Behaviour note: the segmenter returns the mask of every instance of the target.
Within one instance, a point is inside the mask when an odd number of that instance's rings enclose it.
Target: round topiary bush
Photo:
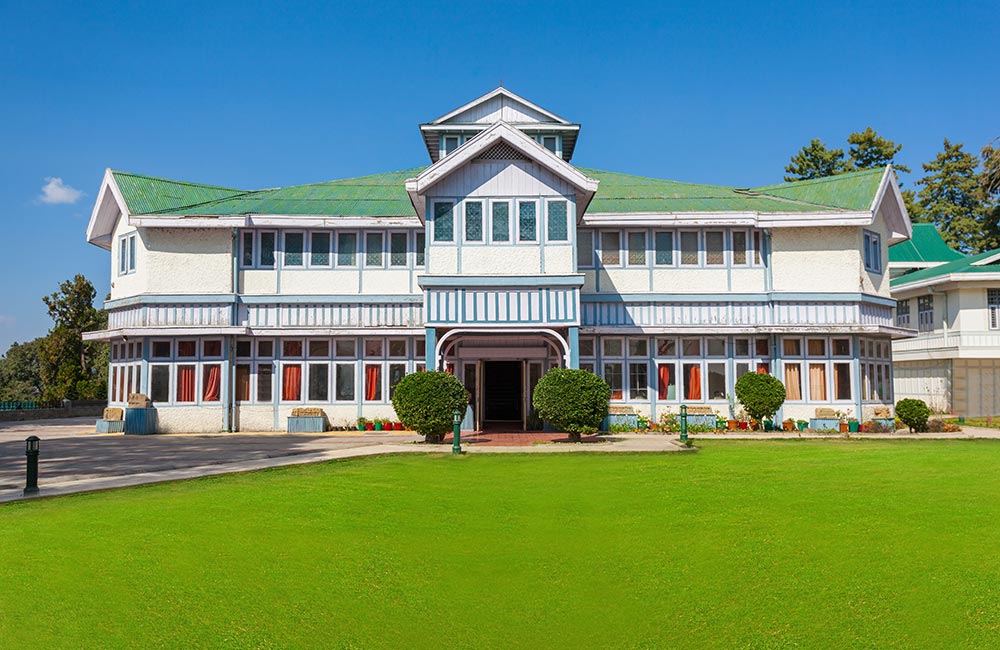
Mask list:
[[[392,398],[392,402],[397,416],[404,426],[424,436],[427,442],[441,442],[446,434],[453,429],[453,412],[458,409],[464,416],[469,400],[469,395],[464,387],[455,376],[445,372],[432,371],[412,373],[403,377],[396,386]]]
[[[735,393],[747,414],[759,422],[771,418],[782,405],[786,397],[786,392],[782,383],[776,378],[768,374],[756,373],[746,373],[739,378],[735,385]]]
[[[608,413],[611,390],[607,383],[600,377],[588,371],[575,369],[553,368],[540,379],[533,392],[532,403],[541,419],[560,430],[568,433],[571,439],[578,441],[582,434],[596,433]]]
[[[896,415],[902,422],[908,426],[911,433],[916,432],[923,432],[927,431],[930,409],[923,400],[909,398],[899,401],[896,405]]]

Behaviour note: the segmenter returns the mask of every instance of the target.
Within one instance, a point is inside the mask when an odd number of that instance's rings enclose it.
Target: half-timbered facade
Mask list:
[[[553,366],[584,367],[606,378],[615,402],[656,418],[685,404],[708,404],[726,414],[737,376],[745,372],[771,372],[785,382],[788,394],[783,417],[810,417],[819,405],[869,417],[874,407],[892,403],[890,339],[910,333],[894,324],[885,255],[888,245],[909,239],[910,225],[891,168],[756,188],[699,185],[600,171],[571,164],[581,127],[501,88],[420,127],[431,166],[309,185],[252,191],[174,181],[107,170],[88,229],[88,241],[111,252],[112,284],[108,330],[87,335],[112,343],[110,403],[120,405],[131,391],[151,396],[163,431],[281,430],[293,406],[320,405],[335,425],[392,414],[393,385],[405,374],[435,367],[456,373],[474,396],[464,426],[477,429],[490,422],[523,429],[531,424],[530,393],[540,376]]]

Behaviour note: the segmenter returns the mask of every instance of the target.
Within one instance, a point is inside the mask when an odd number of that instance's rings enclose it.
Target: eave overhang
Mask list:
[[[128,207],[109,167],[105,172],[97,198],[87,227],[86,236],[88,242],[106,250],[111,250],[113,233],[119,218],[130,218]]]

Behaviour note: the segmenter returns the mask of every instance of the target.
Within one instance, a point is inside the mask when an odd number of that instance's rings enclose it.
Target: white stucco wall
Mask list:
[[[857,292],[863,288],[863,268],[860,244],[860,229],[853,227],[828,227],[824,228],[777,228],[772,230],[772,240],[773,290],[781,292]]]
[[[136,295],[147,292],[149,272],[144,240],[140,233],[136,238],[136,271],[123,275],[118,274],[120,259],[120,237],[137,232],[136,228],[128,224],[125,219],[119,217],[113,232],[110,260],[111,297],[114,299]]]

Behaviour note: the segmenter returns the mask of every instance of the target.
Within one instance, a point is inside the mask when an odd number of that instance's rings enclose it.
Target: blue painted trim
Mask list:
[[[499,288],[521,286],[539,287],[550,286],[582,286],[585,278],[581,275],[552,275],[512,276],[508,275],[488,276],[473,275],[469,276],[453,275],[446,275],[422,276],[418,277],[418,283],[422,288],[433,287],[495,287]]]
[[[855,418],[857,418],[859,422],[863,422],[862,381],[863,382],[860,359],[860,336],[856,334],[851,337],[852,341],[852,370],[854,385]],[[892,375],[890,374],[890,391],[894,388],[891,384],[891,379]],[[890,359],[890,373],[892,372],[891,357]]]
[[[425,369],[429,371],[437,370],[435,354],[436,342],[436,328],[432,327],[425,327]]]
[[[707,302],[716,303],[739,302],[791,302],[806,301],[829,302],[861,302],[886,306],[895,306],[896,300],[862,293],[786,293],[782,292],[756,293],[684,294],[644,293],[589,293],[581,293],[581,303],[641,303],[645,302],[678,303]]]
[[[570,351],[569,367],[573,369],[579,369],[580,362],[579,359],[579,326],[572,326],[568,328],[568,343]]]

